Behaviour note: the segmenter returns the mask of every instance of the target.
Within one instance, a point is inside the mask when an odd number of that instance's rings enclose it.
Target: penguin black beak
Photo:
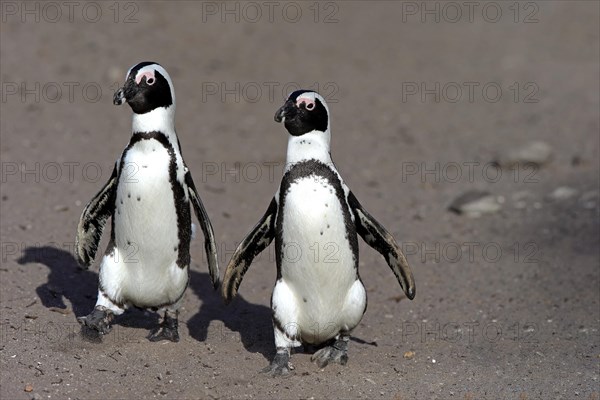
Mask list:
[[[114,105],[122,105],[125,99],[125,89],[126,88],[122,87],[114,94],[113,101]]]
[[[293,102],[292,102],[288,100],[282,107],[278,109],[274,117],[275,122],[281,123],[287,117],[292,117],[294,116],[296,112],[296,108]]]

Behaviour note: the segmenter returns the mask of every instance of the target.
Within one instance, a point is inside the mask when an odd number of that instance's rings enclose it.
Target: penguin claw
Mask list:
[[[164,340],[168,340],[174,342],[179,342],[180,338],[177,330],[170,329],[170,328],[163,327],[158,330],[150,335],[147,339],[152,342],[156,342]]]
[[[178,332],[178,322],[177,318],[173,318],[168,316],[166,316],[161,324],[160,328],[150,335],[148,338],[151,342],[156,342],[164,340],[168,340],[174,342],[179,342],[180,338]]]
[[[276,377],[280,376],[284,377],[292,374],[293,367],[289,361],[289,354],[285,353],[277,353],[274,358],[270,365],[261,370],[261,372],[271,377]]]
[[[105,335],[109,333],[111,329],[111,323],[114,318],[114,314],[109,310],[103,307],[96,307],[89,315],[82,317],[78,317],[77,320],[83,327],[91,328],[93,330],[97,332],[101,335]]]
[[[348,360],[347,351],[347,343],[341,340],[337,340],[333,345],[324,347],[313,354],[310,360],[316,363],[320,368],[324,368],[330,363],[337,363],[341,365],[346,365]]]

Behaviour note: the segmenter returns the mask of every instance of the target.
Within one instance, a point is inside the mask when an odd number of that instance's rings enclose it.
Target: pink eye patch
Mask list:
[[[301,97],[297,99],[296,104],[299,108],[302,103],[305,103],[305,106],[307,110],[313,110],[315,106],[314,100],[306,98]]]
[[[146,83],[150,85],[151,85],[155,82],[155,78],[154,71],[147,71],[142,73],[138,73],[135,80],[138,85],[141,82],[143,77],[146,77]]]

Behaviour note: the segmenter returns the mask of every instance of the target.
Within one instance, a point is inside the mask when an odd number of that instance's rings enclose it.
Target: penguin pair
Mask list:
[[[358,273],[358,234],[372,247],[383,255],[408,298],[413,299],[415,295],[414,279],[406,258],[390,233],[366,211],[346,185],[334,165],[330,153],[330,116],[325,100],[317,92],[301,90],[293,92],[275,115],[275,120],[283,123],[289,134],[286,167],[280,186],[262,218],[237,248],[225,272],[221,293],[228,304],[236,294],[244,275],[255,257],[275,239],[277,278],[271,299],[276,350],[276,355],[263,372],[273,376],[289,374],[292,368],[289,362],[291,349],[305,344],[320,347],[311,357],[321,368],[332,362],[346,364],[349,335],[361,320],[367,306],[366,291]],[[160,329],[150,336],[150,340],[178,340],[177,311],[188,282],[191,229],[190,201],[194,207],[204,234],[210,274],[215,289],[220,282],[213,231],[189,171],[184,163],[174,127],[175,96],[172,83],[166,71],[159,64],[146,62],[134,66],[127,74],[125,86],[115,94],[114,103],[128,102],[134,112],[132,138],[121,156],[108,183],[85,208],[78,227],[76,250],[80,263],[87,267],[93,261],[106,220],[112,215],[111,239],[100,267],[100,283],[96,307],[90,315],[79,319],[81,323],[102,333],[108,332],[113,318],[131,305],[165,311]],[[126,169],[132,166],[136,174],[128,175]]]

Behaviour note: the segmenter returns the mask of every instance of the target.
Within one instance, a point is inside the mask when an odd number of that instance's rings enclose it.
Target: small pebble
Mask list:
[[[24,389],[25,392],[32,392],[33,390],[33,388],[31,384],[27,384]]]
[[[500,156],[500,164],[504,166],[509,167],[518,164],[524,166],[528,164],[534,164],[540,166],[548,162],[551,157],[553,152],[550,145],[541,141],[534,141],[525,144],[517,148],[512,149],[508,151],[504,155]]]
[[[578,194],[577,190],[573,188],[565,186],[561,187],[557,187],[550,195],[550,199],[551,198],[554,200],[565,200],[570,198]]]
[[[409,360],[414,358],[415,354],[415,352],[413,351],[408,351],[404,353],[403,356],[405,359],[409,359]]]
[[[487,192],[479,191],[467,191],[452,201],[448,209],[458,214],[463,214],[469,217],[478,217],[486,213],[494,213],[500,210],[501,206],[498,202],[496,198]]]

